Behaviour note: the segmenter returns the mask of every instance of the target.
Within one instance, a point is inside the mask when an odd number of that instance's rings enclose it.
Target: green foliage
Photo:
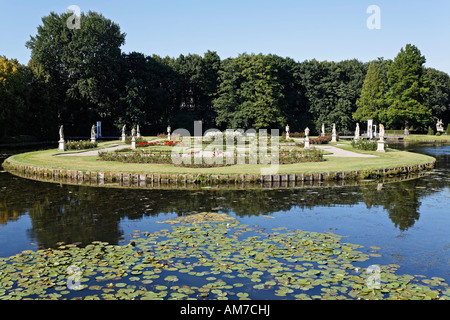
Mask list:
[[[383,116],[386,106],[384,89],[385,85],[381,78],[379,69],[376,61],[371,61],[362,89],[360,97],[356,103],[358,108],[353,114],[353,119],[359,121],[366,121],[369,119],[373,119],[377,124]]]
[[[433,131],[432,126],[431,128],[429,125],[427,134],[430,135],[434,135],[434,129]]]
[[[388,78],[389,90],[387,93],[388,109],[382,122],[386,123],[388,127],[399,127],[406,125],[422,126],[430,121],[431,112],[424,104],[425,100],[430,89],[429,84],[424,74],[425,70],[423,66],[426,60],[418,48],[408,43],[398,54],[391,65],[387,74]]]
[[[75,124],[86,123],[87,128],[96,118],[103,119],[112,116],[118,100],[119,78],[121,55],[120,47],[124,44],[125,34],[121,33],[119,26],[100,14],[91,11],[81,14],[81,29],[68,29],[66,22],[71,14],[67,13],[59,14],[53,13],[43,18],[36,36],[32,36],[26,44],[27,48],[31,49],[31,57],[35,69],[39,70],[40,75],[44,80],[49,91],[54,96],[53,101],[59,105],[57,112],[61,115],[60,121],[66,123],[70,120]]]
[[[447,126],[446,133],[446,135],[450,135],[450,122]]]
[[[283,87],[278,81],[278,70],[275,63],[275,58],[271,55],[251,55],[243,54],[236,58],[224,61],[223,68],[220,73],[220,83],[218,91],[218,97],[214,102],[217,113],[216,124],[231,128],[253,128],[257,130],[263,128],[282,127],[286,122],[286,118],[284,117],[280,106],[284,97],[283,92]]]
[[[25,107],[27,96],[26,88],[28,79],[27,70],[15,59],[8,59],[4,56],[0,56],[0,137],[11,136],[20,133],[20,128],[22,124],[27,118]]]
[[[332,124],[335,123],[338,131],[354,131],[354,124],[352,115],[356,108],[356,102],[360,96],[361,90],[367,70],[367,65],[355,59],[338,62],[332,62],[326,61],[320,62],[314,59],[297,64],[296,76],[301,86],[307,109],[305,116],[307,116],[311,125],[310,127],[312,131],[317,133],[321,132],[321,126],[323,122],[327,129],[331,131]]]
[[[361,150],[366,150],[373,151],[377,150],[377,141],[372,141],[364,139],[358,139],[356,140],[352,140],[351,144],[353,148]]]
[[[436,132],[436,136],[441,136],[441,132]]]

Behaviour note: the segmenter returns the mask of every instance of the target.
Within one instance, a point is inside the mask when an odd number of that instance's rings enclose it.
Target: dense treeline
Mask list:
[[[167,126],[192,130],[194,120],[203,120],[203,130],[210,128],[283,128],[288,123],[292,131],[303,131],[308,125],[313,134],[319,132],[323,122],[329,131],[334,122],[340,132],[353,132],[356,121],[363,122],[370,118],[386,124],[388,129],[401,129],[406,125],[422,131],[440,119],[447,123],[450,119],[450,77],[444,72],[424,67],[425,59],[417,47],[407,44],[393,60],[380,59],[370,62],[362,62],[355,59],[338,62],[319,61],[313,60],[300,62],[274,55],[248,54],[221,60],[216,52],[208,51],[201,56],[196,54],[182,55],[176,58],[145,55],[137,52],[123,53],[120,48],[125,42],[125,35],[117,24],[95,12],[82,14],[80,29],[69,29],[66,22],[70,14],[51,14],[43,18],[36,34],[25,44],[31,51],[31,58],[27,66],[20,65],[17,60],[0,57],[0,138],[29,134],[38,138],[56,138],[59,124],[64,124],[66,136],[88,136],[92,125],[97,121],[102,121],[103,134],[117,136],[125,123],[128,129],[139,124],[144,135],[164,132]]]

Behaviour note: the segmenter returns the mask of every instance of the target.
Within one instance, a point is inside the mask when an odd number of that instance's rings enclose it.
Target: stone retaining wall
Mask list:
[[[36,180],[76,184],[102,185],[130,187],[156,187],[164,185],[219,185],[258,184],[262,187],[283,186],[294,187],[298,184],[309,182],[347,181],[385,177],[390,177],[406,175],[417,173],[434,168],[435,161],[427,163],[407,166],[374,170],[352,171],[317,173],[261,175],[238,174],[232,175],[196,174],[168,174],[107,172],[85,171],[62,169],[53,169],[22,165],[11,163],[5,161],[3,165],[4,169],[19,176]]]

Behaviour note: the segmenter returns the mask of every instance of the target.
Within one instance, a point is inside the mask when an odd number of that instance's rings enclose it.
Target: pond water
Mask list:
[[[436,168],[424,177],[397,182],[381,184],[376,183],[359,186],[309,187],[290,189],[238,190],[209,189],[191,190],[165,190],[105,188],[41,182],[20,178],[3,171],[0,175],[0,257],[9,257],[22,251],[56,247],[60,242],[86,245],[94,241],[102,241],[120,245],[129,243],[136,231],[154,232],[172,227],[165,224],[158,223],[170,218],[203,212],[226,213],[238,219],[240,223],[261,230],[286,227],[289,231],[298,229],[315,232],[330,232],[344,237],[342,241],[364,246],[360,251],[367,254],[375,251],[369,247],[378,247],[376,254],[360,264],[362,268],[375,264],[399,264],[398,273],[443,278],[446,283],[450,283],[450,157],[450,144],[412,143],[396,143],[389,146],[405,150],[427,154],[437,158]]]

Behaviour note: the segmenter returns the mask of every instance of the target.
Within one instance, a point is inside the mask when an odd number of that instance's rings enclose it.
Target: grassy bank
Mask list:
[[[450,142],[450,136],[448,135],[442,135],[438,136],[434,135],[426,135],[412,134],[410,135],[405,137],[404,139],[406,140],[410,140],[415,141],[413,140],[424,141],[435,141],[440,142],[438,141],[445,142]]]

